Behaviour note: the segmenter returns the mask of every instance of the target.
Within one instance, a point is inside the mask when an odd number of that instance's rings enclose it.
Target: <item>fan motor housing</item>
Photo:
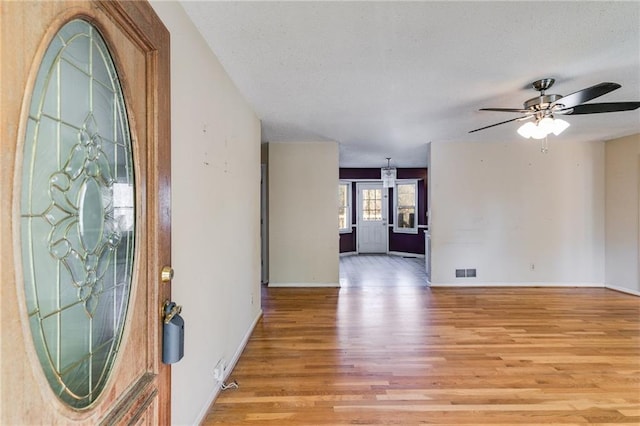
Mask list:
[[[536,111],[548,109],[554,103],[561,99],[563,96],[555,94],[551,94],[549,95],[543,95],[536,97],[530,99],[524,102],[524,108]]]

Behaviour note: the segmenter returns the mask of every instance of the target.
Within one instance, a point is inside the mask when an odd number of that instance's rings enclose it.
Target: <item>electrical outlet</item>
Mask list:
[[[221,382],[224,380],[225,370],[226,368],[224,364],[224,359],[220,359],[214,368],[214,379],[217,381]]]

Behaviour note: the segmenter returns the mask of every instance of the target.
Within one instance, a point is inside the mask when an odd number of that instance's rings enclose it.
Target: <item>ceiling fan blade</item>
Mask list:
[[[564,108],[570,108],[588,101],[608,93],[621,87],[620,84],[608,82],[604,82],[598,84],[565,96],[554,103],[564,105]]]
[[[532,113],[532,111],[527,109],[522,109],[502,108],[481,108],[480,111],[488,111],[509,112],[519,113],[523,114]]]
[[[512,119],[497,123],[480,128],[470,131],[467,133],[472,133],[489,128],[503,124],[515,121],[520,120],[524,118],[530,118],[528,117],[518,117]]]
[[[634,110],[640,107],[640,102],[614,102],[612,103],[598,103],[577,105],[567,111],[566,114],[570,115],[583,114],[606,113],[611,112],[627,111]],[[563,109],[558,112],[564,111]]]

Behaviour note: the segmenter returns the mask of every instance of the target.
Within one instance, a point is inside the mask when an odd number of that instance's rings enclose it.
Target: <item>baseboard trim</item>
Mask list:
[[[637,291],[617,286],[606,284],[605,283],[605,288],[616,291],[636,296],[640,296],[640,291]]]
[[[257,324],[263,314],[263,310],[260,310],[241,342],[235,353],[229,363],[226,369],[226,373],[223,379],[225,383],[233,371]],[[209,397],[198,415],[194,424],[201,424],[217,398],[221,391],[220,385],[216,385],[213,391]]]
[[[602,283],[563,283],[531,282],[516,283],[494,282],[473,282],[439,283],[430,282],[430,287],[550,287],[548,288],[557,287],[570,287],[593,288],[602,288],[606,286]]]
[[[388,255],[397,256],[407,257],[420,258],[424,258],[425,256],[424,254],[412,253],[406,252],[390,251],[389,250]]]
[[[274,283],[270,282],[268,286],[271,287],[279,287],[294,288],[298,287],[313,288],[338,287],[340,287],[340,284],[336,282],[337,283]]]
[[[351,251],[349,252],[345,252],[339,253],[339,256],[342,257],[357,255],[359,253],[355,251]]]
[[[386,253],[387,255],[397,256],[408,257],[420,258],[424,258],[426,256],[423,254],[406,252],[390,251]],[[360,254],[356,251],[353,251],[349,252],[345,252],[339,253],[339,256],[342,257],[357,255]],[[381,254],[385,254],[385,253],[379,253]]]

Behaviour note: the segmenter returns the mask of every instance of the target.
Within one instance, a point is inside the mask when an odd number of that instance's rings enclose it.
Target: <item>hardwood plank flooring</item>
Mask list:
[[[640,424],[640,298],[609,290],[593,288],[434,288],[411,286],[357,287],[334,289],[264,288],[263,315],[231,376],[240,387],[222,392],[205,418],[203,425],[231,424],[275,425],[430,424],[464,425],[617,424]]]

